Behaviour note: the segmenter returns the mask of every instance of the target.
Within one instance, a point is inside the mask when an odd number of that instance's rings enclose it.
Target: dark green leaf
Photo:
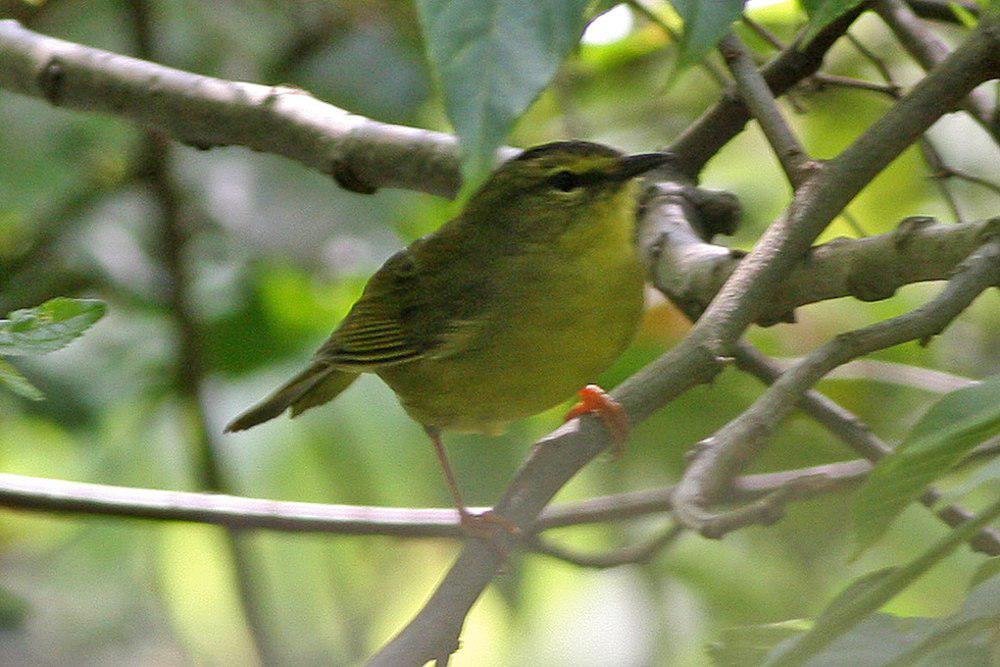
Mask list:
[[[978,384],[947,394],[928,410],[896,450],[877,464],[859,493],[855,505],[854,516],[860,551],[874,543],[885,531],[893,520],[928,484],[947,472],[974,446],[1000,431],[1000,376],[993,376]]]
[[[0,588],[0,629],[7,630],[16,629],[22,626],[30,611],[30,606],[27,600],[5,588]]]
[[[1,358],[0,359],[0,382],[13,392],[23,397],[33,400],[42,400],[45,396],[35,387],[15,368]]]
[[[684,30],[680,46],[679,67],[698,62],[710,51],[715,48],[723,36],[730,28],[733,22],[738,19],[743,10],[744,0],[672,0],[672,4],[684,22]]]
[[[492,166],[494,152],[503,141],[514,123],[550,82],[562,61],[580,39],[585,22],[583,13],[590,0],[416,0],[428,56],[441,84],[447,114],[463,145],[463,174],[472,182]]]
[[[806,45],[827,25],[861,3],[863,0],[799,0],[802,6],[810,16],[810,20],[801,38],[801,45]]]
[[[43,354],[54,351],[66,346],[102,317],[105,312],[105,304],[96,300],[59,297],[50,300],[37,307],[19,310],[10,314],[10,320],[0,320],[0,355],[20,355]]]

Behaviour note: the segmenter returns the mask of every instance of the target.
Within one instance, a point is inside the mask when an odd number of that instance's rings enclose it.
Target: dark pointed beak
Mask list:
[[[619,166],[615,173],[615,180],[626,180],[637,176],[662,165],[672,160],[675,156],[670,153],[659,152],[657,153],[645,153],[625,156],[620,161]]]

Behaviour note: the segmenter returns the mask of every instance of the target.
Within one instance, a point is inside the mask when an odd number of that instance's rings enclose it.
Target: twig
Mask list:
[[[689,127],[672,143],[669,150],[677,155],[677,167],[684,175],[693,178],[700,172],[706,162],[723,146],[744,128],[750,117],[747,107],[737,95],[726,95]],[[822,64],[825,54],[846,31],[861,12],[861,8],[854,8],[829,24],[808,44],[801,50],[793,45],[785,49],[760,70],[773,95],[780,96],[817,71]]]
[[[809,177],[811,161],[802,146],[783,117],[765,80],[758,70],[748,50],[734,33],[731,32],[724,36],[719,45],[719,49],[736,83],[737,90],[761,128],[772,149],[778,158],[787,177],[793,188],[798,188]]]
[[[738,339],[814,240],[845,205],[881,170],[960,99],[1000,67],[1000,40],[994,22],[984,20],[963,44],[839,156],[833,159],[797,193],[786,215],[771,226],[710,305],[685,340],[624,383],[613,394],[636,424],[686,389],[714,376]],[[420,612],[370,661],[372,665],[420,664],[457,648],[458,638],[467,613],[502,564],[493,547],[470,542]],[[540,441],[495,508],[499,513],[521,525],[528,525],[550,499],[575,473],[608,445],[608,435],[590,418],[572,421]],[[702,129],[683,135],[686,158],[684,169],[698,168],[714,151],[720,138],[742,123],[743,108],[730,106],[717,119],[724,131]],[[705,145],[691,146],[691,138],[704,133]],[[697,122],[698,128],[707,128],[714,111]],[[815,67],[795,68],[796,75],[807,76]],[[856,14],[848,14],[847,24],[835,22],[842,32]],[[502,543],[513,548],[512,541],[499,538]],[[787,82],[790,86],[798,80],[793,74]],[[781,56],[767,67],[782,62]]]
[[[676,44],[680,42],[680,34],[659,15],[640,0],[626,0],[625,4],[641,15],[660,29]],[[725,89],[732,83],[717,63],[706,57],[699,64],[704,70],[721,88]]]
[[[454,509],[422,508],[402,508],[324,504],[247,498],[221,494],[158,490],[95,484],[0,473],[0,506],[15,509],[56,513],[204,523],[241,530],[264,529],[285,532],[312,532],[342,535],[383,535],[400,537],[465,538]],[[547,508],[530,528],[531,533],[556,528],[636,518],[671,511],[672,486],[592,498]],[[813,487],[817,494],[837,491],[854,485],[863,480],[870,467],[865,461],[855,460],[779,472],[742,476],[734,480],[730,498],[734,502],[757,498],[805,478],[826,480],[826,485]]]
[[[938,334],[984,290],[993,285],[1000,284],[1000,237],[992,237],[964,263],[938,296],[923,306],[909,313],[850,333],[842,334],[806,357],[797,365],[782,375],[751,407],[702,443],[675,491],[674,515],[682,524],[707,536],[718,537],[734,526],[742,526],[751,521],[769,522],[775,518],[774,505],[764,499],[729,512],[715,513],[706,507],[733,475],[764,446],[778,424],[793,410],[803,394],[830,370],[857,357],[911,340],[923,339]]]
[[[899,363],[877,360],[857,359],[835,369],[826,375],[824,379],[847,379],[851,380],[862,379],[878,382],[895,384],[937,393],[946,393],[977,384],[974,380],[941,371]],[[797,360],[778,360],[787,367],[794,365]]]
[[[672,524],[656,535],[642,542],[612,550],[604,553],[581,553],[536,535],[529,542],[527,546],[530,550],[582,567],[601,569],[606,569],[627,564],[640,564],[647,563],[674,543],[684,531],[682,527]]]
[[[878,0],[874,5],[875,10],[892,31],[903,46],[924,69],[928,71],[943,61],[947,57],[948,49],[920,19],[904,0]],[[972,90],[962,102],[963,109],[991,135],[996,142],[1000,142],[1000,119],[988,95],[983,91]]]
[[[848,34],[848,40],[857,51],[874,66],[888,87],[883,93],[895,100],[900,97],[902,89],[895,80],[885,61],[869,49],[859,40],[852,35]],[[939,149],[926,133],[919,141],[921,153],[932,174],[940,173],[947,169]],[[944,180],[938,180],[937,184],[942,196],[953,215],[956,222],[962,222],[962,215],[957,200]]]

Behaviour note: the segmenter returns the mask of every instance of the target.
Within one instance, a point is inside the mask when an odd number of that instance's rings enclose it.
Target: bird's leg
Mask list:
[[[620,458],[625,450],[625,446],[631,427],[628,417],[621,405],[607,394],[601,387],[592,384],[586,386],[577,393],[581,400],[565,415],[565,422],[585,414],[592,413],[599,417],[612,436],[612,443],[611,450],[613,458]]]
[[[470,536],[491,541],[495,538],[499,529],[516,536],[521,534],[520,528],[514,523],[491,510],[478,514],[469,511],[462,498],[444,448],[439,430],[432,427],[424,427],[434,445],[456,507],[459,513],[462,528]]]

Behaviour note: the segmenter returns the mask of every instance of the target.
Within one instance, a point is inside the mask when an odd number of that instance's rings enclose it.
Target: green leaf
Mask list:
[[[684,30],[680,44],[680,53],[678,59],[679,68],[699,61],[714,48],[742,13],[744,0],[671,0],[673,6],[684,22]]]
[[[949,2],[949,7],[957,19],[964,27],[972,29],[978,25],[978,18],[965,7],[956,2]]]
[[[16,311],[10,314],[10,319],[0,321],[0,355],[18,355],[45,354],[65,347],[102,317],[105,312],[105,305],[101,301],[86,299],[76,299],[60,297],[50,300],[36,307]]]
[[[854,509],[854,520],[860,553],[882,536],[895,517],[931,482],[947,472],[974,446],[1000,431],[1000,375],[991,377],[976,385],[951,392],[943,397],[928,410],[893,453],[878,462],[858,494]]]
[[[422,25],[427,54],[440,82],[447,114],[461,141],[463,150],[463,172],[467,182],[473,182],[492,166],[494,154],[515,122],[551,81],[561,63],[577,43],[585,25],[584,12],[590,0],[417,0],[417,8]]]
[[[801,46],[807,45],[824,27],[861,3],[863,0],[799,0],[802,6],[809,15],[810,19],[800,39]]]
[[[15,630],[22,627],[30,611],[30,605],[24,598],[19,595],[14,593],[6,588],[0,587],[0,630]]]
[[[41,400],[44,398],[43,394],[26,379],[18,370],[1,358],[0,359],[0,382],[13,392],[23,397],[33,400]]]
[[[722,630],[719,640],[708,645],[707,651],[714,667],[750,667],[763,664],[768,654],[780,643],[790,638],[799,636],[811,627],[812,622],[807,620],[791,620],[783,622],[726,628]]]

